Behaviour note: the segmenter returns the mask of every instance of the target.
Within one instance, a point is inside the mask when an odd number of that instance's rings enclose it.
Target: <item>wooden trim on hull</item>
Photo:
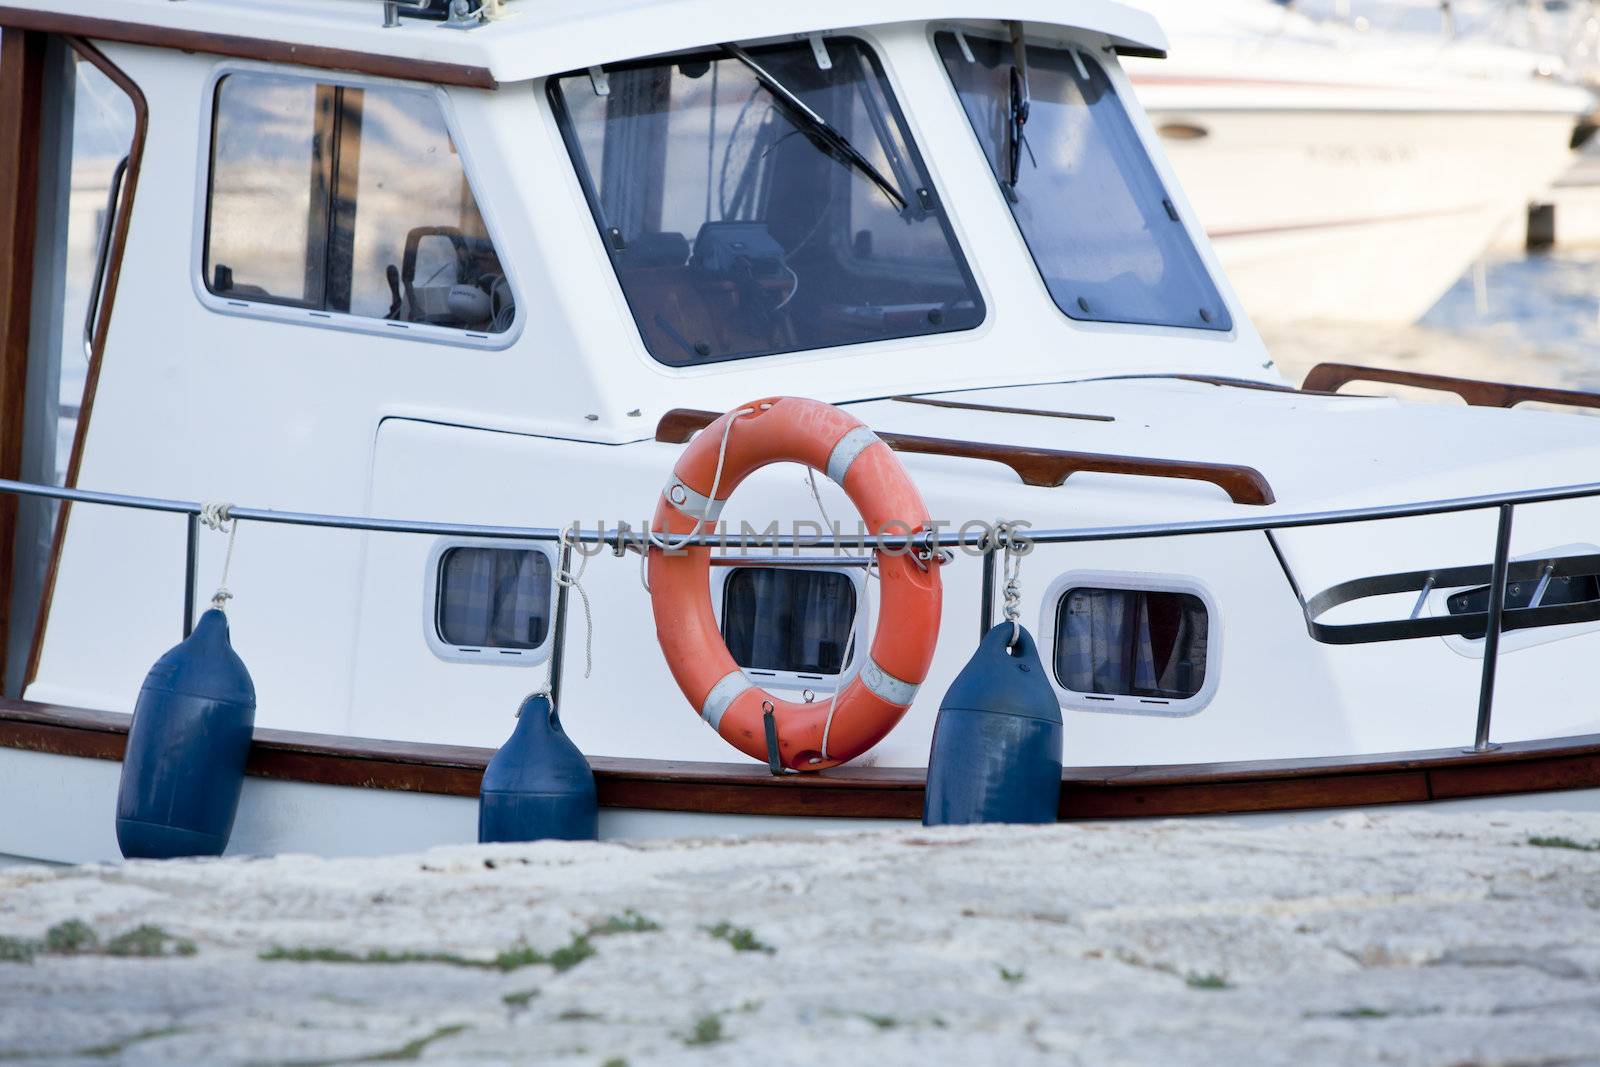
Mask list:
[[[0,8],[0,27],[71,35],[93,39],[307,67],[466,88],[495,89],[498,83],[490,71],[483,67],[368,53],[336,48],[197,31],[33,9],[9,7]]]
[[[1059,813],[1063,820],[1137,818],[1311,810],[1600,788],[1600,738],[1599,734],[1510,744],[1485,753],[1447,749],[1365,756],[1161,766],[1067,768],[1063,774]],[[914,769],[847,767],[817,774],[774,777],[762,765],[593,757],[601,806],[616,808],[748,815],[917,820],[923,811],[924,772]],[[256,731],[246,772],[255,777],[339,786],[476,797],[491,749],[388,741],[264,729]],[[126,742],[129,715],[0,699],[0,746],[73,757],[121,760]]]

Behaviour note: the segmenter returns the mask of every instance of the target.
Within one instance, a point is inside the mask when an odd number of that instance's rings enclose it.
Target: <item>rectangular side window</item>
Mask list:
[[[968,31],[964,46],[952,32],[939,32],[935,46],[1053,300],[1066,315],[1078,320],[1228,330],[1232,319],[1102,64],[1083,50],[1029,43],[1025,49],[1029,103],[1021,122],[1021,57],[1012,45]]]
[[[1127,696],[1165,700],[1186,700],[1200,693],[1205,683],[1210,618],[1203,600],[1189,593],[1105,588],[1073,588],[1063,593],[1057,609],[1054,670],[1058,683],[1069,692],[1092,695]]]
[[[470,653],[485,650],[533,650],[543,645],[550,628],[552,604],[552,575],[549,557],[541,551],[469,546],[446,549],[438,560],[435,630],[442,644]]]
[[[841,573],[782,568],[740,567],[729,573],[723,589],[722,632],[730,652],[738,666],[758,671],[785,672],[814,677],[838,675],[847,666],[846,653],[856,613],[856,592],[851,578]]]
[[[205,285],[217,297],[496,334],[510,329],[515,313],[514,299],[436,99],[424,91],[323,84],[297,77],[250,72],[225,75],[215,89],[204,267]]]

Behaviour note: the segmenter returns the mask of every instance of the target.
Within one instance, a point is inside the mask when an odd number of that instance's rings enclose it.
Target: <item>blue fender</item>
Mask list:
[[[954,681],[941,703],[930,752],[923,821],[925,825],[984,823],[1051,823],[1057,820],[1063,745],[1063,721],[1057,699],[1030,633],[1019,626],[1015,646],[1008,648],[1014,632],[1011,622],[1002,622],[982,638],[975,654]]]
[[[249,673],[231,645],[227,619],[223,612],[213,608],[202,615],[190,636],[162,656],[147,674],[136,703],[123,763],[116,810],[116,833],[125,858],[163,858],[222,855],[234,823],[255,716],[256,696]]]
[[[537,693],[523,701],[513,733],[492,758],[483,776],[479,801],[479,842],[530,842],[541,839],[590,840],[597,839],[598,803],[593,773],[583,754],[564,732],[548,696]]]

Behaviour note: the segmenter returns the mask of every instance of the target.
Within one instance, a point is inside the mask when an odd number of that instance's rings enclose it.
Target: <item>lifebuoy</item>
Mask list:
[[[727,741],[754,759],[768,760],[763,706],[771,704],[777,726],[779,756],[784,767],[811,772],[842,764],[871,748],[900,721],[926,676],[937,642],[943,590],[936,562],[922,562],[911,552],[876,550],[882,607],[871,647],[860,668],[834,701],[804,703],[778,699],[752,683],[737,666],[720,633],[709,594],[710,549],[695,546],[674,552],[669,547],[693,531],[713,528],[728,497],[749,474],[772,463],[795,462],[825,474],[847,492],[870,533],[897,535],[929,529],[928,509],[895,455],[868,427],[837,407],[805,398],[783,397],[756,401],[719,417],[686,447],[657,505],[648,567],[656,634],[677,684],[695,709]]]

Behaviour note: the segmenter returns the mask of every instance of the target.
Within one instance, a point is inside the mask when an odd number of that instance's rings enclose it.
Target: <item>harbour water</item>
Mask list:
[[[1590,389],[1600,388],[1600,248],[1533,253],[1495,252],[1462,277],[1416,325],[1391,327],[1334,322],[1315,323],[1263,320],[1258,324],[1284,374],[1295,383],[1317,362],[1336,361],[1524,383]],[[1451,397],[1418,392],[1416,398],[1458,403]]]

